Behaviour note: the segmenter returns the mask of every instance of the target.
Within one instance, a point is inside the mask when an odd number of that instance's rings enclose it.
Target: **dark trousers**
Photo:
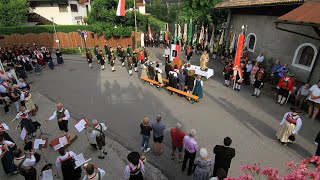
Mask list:
[[[318,142],[317,149],[315,155],[316,156],[320,156],[320,142]]]
[[[302,96],[301,94],[297,96],[295,100],[295,106],[299,109],[301,109],[302,108],[305,101],[307,97],[308,96]]]
[[[185,150],[185,153],[183,162],[182,167],[182,171],[184,171],[186,167],[187,162],[189,159],[188,174],[188,175],[192,174],[192,169],[193,167],[196,154],[196,152],[192,153],[188,152],[190,151]]]
[[[228,173],[229,168],[224,168],[216,166],[214,166],[213,175],[212,173],[213,177],[217,177],[217,170],[221,168],[226,172],[226,176]]]

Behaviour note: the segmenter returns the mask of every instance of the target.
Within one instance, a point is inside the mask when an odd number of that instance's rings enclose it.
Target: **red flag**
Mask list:
[[[237,78],[235,76],[236,72],[241,70],[240,67],[241,69],[240,65],[240,61],[242,54],[243,47],[244,43],[244,35],[242,34],[240,34],[238,38],[238,41],[236,53],[233,66],[234,74],[233,79]],[[239,73],[240,75],[240,72]]]
[[[116,15],[119,16],[125,16],[125,0],[119,0],[118,4],[117,9]]]
[[[166,23],[166,29],[165,40],[168,44],[169,38],[169,30],[168,23]]]

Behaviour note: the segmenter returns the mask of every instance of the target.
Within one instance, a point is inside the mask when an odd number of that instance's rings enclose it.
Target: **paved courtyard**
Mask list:
[[[168,179],[192,179],[181,172],[181,165],[176,161],[170,161],[170,155],[171,143],[170,139],[169,128],[180,122],[186,132],[191,128],[197,129],[196,139],[201,147],[207,148],[213,159],[212,150],[215,144],[223,144],[223,137],[230,136],[233,140],[232,147],[236,148],[236,156],[233,160],[229,172],[230,177],[240,175],[239,165],[249,163],[259,163],[263,166],[275,166],[285,171],[284,163],[293,160],[297,162],[303,158],[313,156],[316,146],[312,143],[319,130],[320,125],[318,121],[312,121],[302,116],[303,124],[295,145],[281,146],[275,139],[275,134],[281,119],[285,112],[289,111],[289,106],[280,106],[276,104],[274,99],[263,94],[259,99],[251,96],[251,89],[244,87],[240,92],[236,92],[229,88],[222,86],[221,63],[210,61],[209,67],[215,69],[215,76],[204,82],[204,97],[199,103],[191,104],[183,98],[176,96],[170,96],[165,89],[160,91],[150,85],[142,83],[139,79],[139,74],[129,76],[125,68],[120,67],[120,63],[117,61],[116,72],[111,72],[111,67],[107,64],[105,70],[101,72],[99,64],[95,63],[93,68],[89,70],[85,57],[66,55],[64,66],[51,71],[46,69],[41,76],[31,76],[32,90],[55,102],[62,102],[70,110],[72,118],[77,119],[83,116],[90,118],[95,118],[106,123],[109,137],[115,140],[130,150],[140,151],[140,132],[139,125],[145,116],[150,117],[151,121],[155,121],[155,117],[159,114],[163,116],[163,121],[167,127],[164,143],[165,147],[165,154],[159,157],[153,155],[151,151],[146,154],[148,162],[161,170]],[[163,49],[152,49],[152,60],[161,60]],[[51,114],[48,108],[40,106],[40,111],[47,111],[41,113]],[[191,62],[198,64],[199,56],[194,56]],[[86,142],[85,136],[81,136],[77,141]],[[57,130],[56,123],[51,128]],[[108,174],[108,161],[106,168]],[[73,150],[71,145],[69,149]]]

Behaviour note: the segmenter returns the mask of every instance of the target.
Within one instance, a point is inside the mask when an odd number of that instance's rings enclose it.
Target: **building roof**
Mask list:
[[[215,8],[236,8],[247,7],[264,6],[277,5],[284,4],[301,3],[305,0],[224,0],[216,5],[215,4]]]
[[[302,5],[284,15],[278,18],[278,20],[288,22],[295,23],[299,23],[316,24],[320,25],[320,2],[307,2]]]

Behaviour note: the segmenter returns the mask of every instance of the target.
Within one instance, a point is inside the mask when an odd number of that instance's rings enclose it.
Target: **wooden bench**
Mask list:
[[[164,84],[162,84],[154,80],[142,77],[140,77],[141,80],[151,83],[157,86],[157,87],[160,91],[161,89],[159,88],[164,86]]]
[[[164,78],[161,80],[166,84],[170,83],[169,82],[169,80]]]
[[[192,94],[187,93],[178,89],[176,89],[171,87],[167,87],[167,90],[180,94],[191,99],[190,101],[192,105],[194,102],[199,102],[199,97]]]

